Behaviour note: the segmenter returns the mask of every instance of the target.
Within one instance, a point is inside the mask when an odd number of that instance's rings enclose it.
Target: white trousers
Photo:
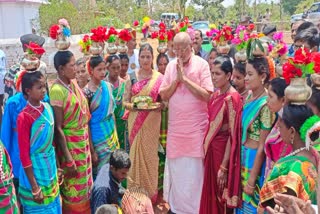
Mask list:
[[[203,182],[204,173],[203,158],[182,157],[180,158],[171,159],[167,158],[166,160],[164,176],[164,199],[169,203],[171,211],[178,214],[198,214],[199,212],[200,204]]]

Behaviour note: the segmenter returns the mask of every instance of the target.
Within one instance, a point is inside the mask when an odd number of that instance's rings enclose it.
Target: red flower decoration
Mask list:
[[[49,30],[49,34],[52,39],[57,39],[58,35],[59,35],[61,30],[60,31],[60,26],[58,25],[52,25]]]
[[[108,31],[108,35],[117,35],[118,33],[114,27],[110,27]]]
[[[154,39],[158,38],[158,32],[156,31],[151,33],[151,38]]]
[[[290,60],[292,60],[292,58],[287,61],[289,62],[284,63],[283,66],[283,77],[286,81],[287,85],[288,83],[289,85],[291,78],[300,77],[302,76],[302,70],[300,68],[296,68],[293,64],[291,64]]]
[[[131,40],[132,38],[131,34],[130,33],[127,29],[124,29],[120,31],[118,35],[119,39],[121,39],[123,41],[127,42]]]
[[[92,29],[91,30],[92,34],[93,33],[90,37],[92,41],[97,42],[103,42],[107,40],[107,36],[106,31],[108,30],[104,27],[100,26],[98,28]]]
[[[253,31],[255,27],[256,26],[252,23],[248,25],[247,29],[251,31]]]
[[[225,25],[219,32],[218,31],[215,37],[212,39],[219,43],[230,41],[234,38],[233,34],[232,33],[232,28],[229,26]]]
[[[186,23],[184,22],[180,22],[179,27],[181,28],[185,27]]]
[[[139,21],[137,20],[136,19],[133,23],[134,28],[135,27],[139,26]]]
[[[299,48],[295,53],[293,61],[294,61],[294,64],[301,64],[306,65],[310,63],[311,61],[311,55],[310,51],[306,48]]]
[[[170,31],[167,31],[167,40],[169,41],[173,40],[174,36],[174,32]]]
[[[161,29],[164,29],[165,31],[166,27],[165,23],[161,22],[159,25],[160,30]]]
[[[315,73],[320,73],[320,53],[318,52],[314,52],[316,53],[312,53],[311,56],[311,61],[315,62],[314,63],[314,69]]]
[[[85,35],[83,38],[83,42],[85,43],[89,41],[90,39],[89,35]]]
[[[34,54],[41,55],[45,53],[45,51],[41,46],[36,43],[32,42],[30,42],[28,46],[28,44],[25,44],[25,46],[27,49],[28,54]]]
[[[165,42],[167,38],[167,34],[162,32],[159,34],[158,40],[160,41],[164,41]]]

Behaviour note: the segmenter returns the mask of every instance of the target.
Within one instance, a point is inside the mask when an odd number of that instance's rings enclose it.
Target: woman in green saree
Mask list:
[[[292,152],[277,161],[268,177],[265,181],[260,193],[260,207],[270,206],[271,208],[275,207],[274,195],[277,193],[282,193],[292,195],[305,201],[309,200],[313,203],[316,203],[317,167],[317,163],[319,159],[319,156],[315,149],[310,146],[310,136],[308,132],[308,129],[313,126],[319,124],[320,120],[319,116],[314,116],[311,109],[304,105],[296,105],[290,104],[283,107],[279,114],[280,117],[279,122],[280,135],[284,142],[292,145]]]
[[[125,80],[124,80],[119,76],[121,67],[120,60],[120,58],[116,55],[109,55],[106,60],[106,64],[108,72],[106,79],[106,81],[112,84],[113,88],[113,96],[115,100],[116,106],[114,113],[116,121],[116,125],[118,137],[120,145],[120,148],[125,150],[128,154],[129,152],[129,143],[127,140],[125,136],[126,127],[126,120],[123,120],[122,118],[124,114],[125,110],[124,106],[122,105],[123,95],[125,91]]]

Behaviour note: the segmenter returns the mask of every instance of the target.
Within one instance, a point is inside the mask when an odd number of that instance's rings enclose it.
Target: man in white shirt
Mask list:
[[[133,28],[133,30],[131,30],[132,39],[127,43],[128,51],[129,63],[128,70],[128,74],[132,73],[137,69],[139,68],[139,63],[138,59],[139,57],[139,53],[138,49],[136,49],[137,42],[136,41],[136,32]]]

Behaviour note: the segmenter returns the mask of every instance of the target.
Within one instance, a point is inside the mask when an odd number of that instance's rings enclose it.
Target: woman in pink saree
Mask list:
[[[158,150],[160,129],[161,117],[161,110],[157,109],[153,111],[141,111],[134,108],[132,101],[136,96],[150,96],[153,102],[158,101],[159,96],[158,92],[162,81],[162,75],[152,69],[153,55],[152,47],[148,44],[141,46],[139,53],[139,57],[140,69],[137,71],[130,74],[130,78],[126,82],[126,89],[123,104],[128,111],[127,112],[124,117],[128,117],[128,125],[130,149],[130,158],[132,162],[132,166],[129,172],[128,183],[128,188],[136,187],[140,187],[146,190],[154,203],[157,198],[158,176],[158,166],[159,162],[158,155]]]
[[[217,90],[213,95],[208,105],[209,113],[209,124],[204,141],[205,158],[204,163],[205,169],[200,208],[200,214],[225,213],[233,213],[232,208],[238,207],[241,201],[240,180],[240,166],[241,128],[241,123],[242,103],[240,94],[231,86],[230,81],[232,70],[232,64],[229,58],[221,56],[215,59],[213,67],[211,71],[212,80],[214,85]]]

